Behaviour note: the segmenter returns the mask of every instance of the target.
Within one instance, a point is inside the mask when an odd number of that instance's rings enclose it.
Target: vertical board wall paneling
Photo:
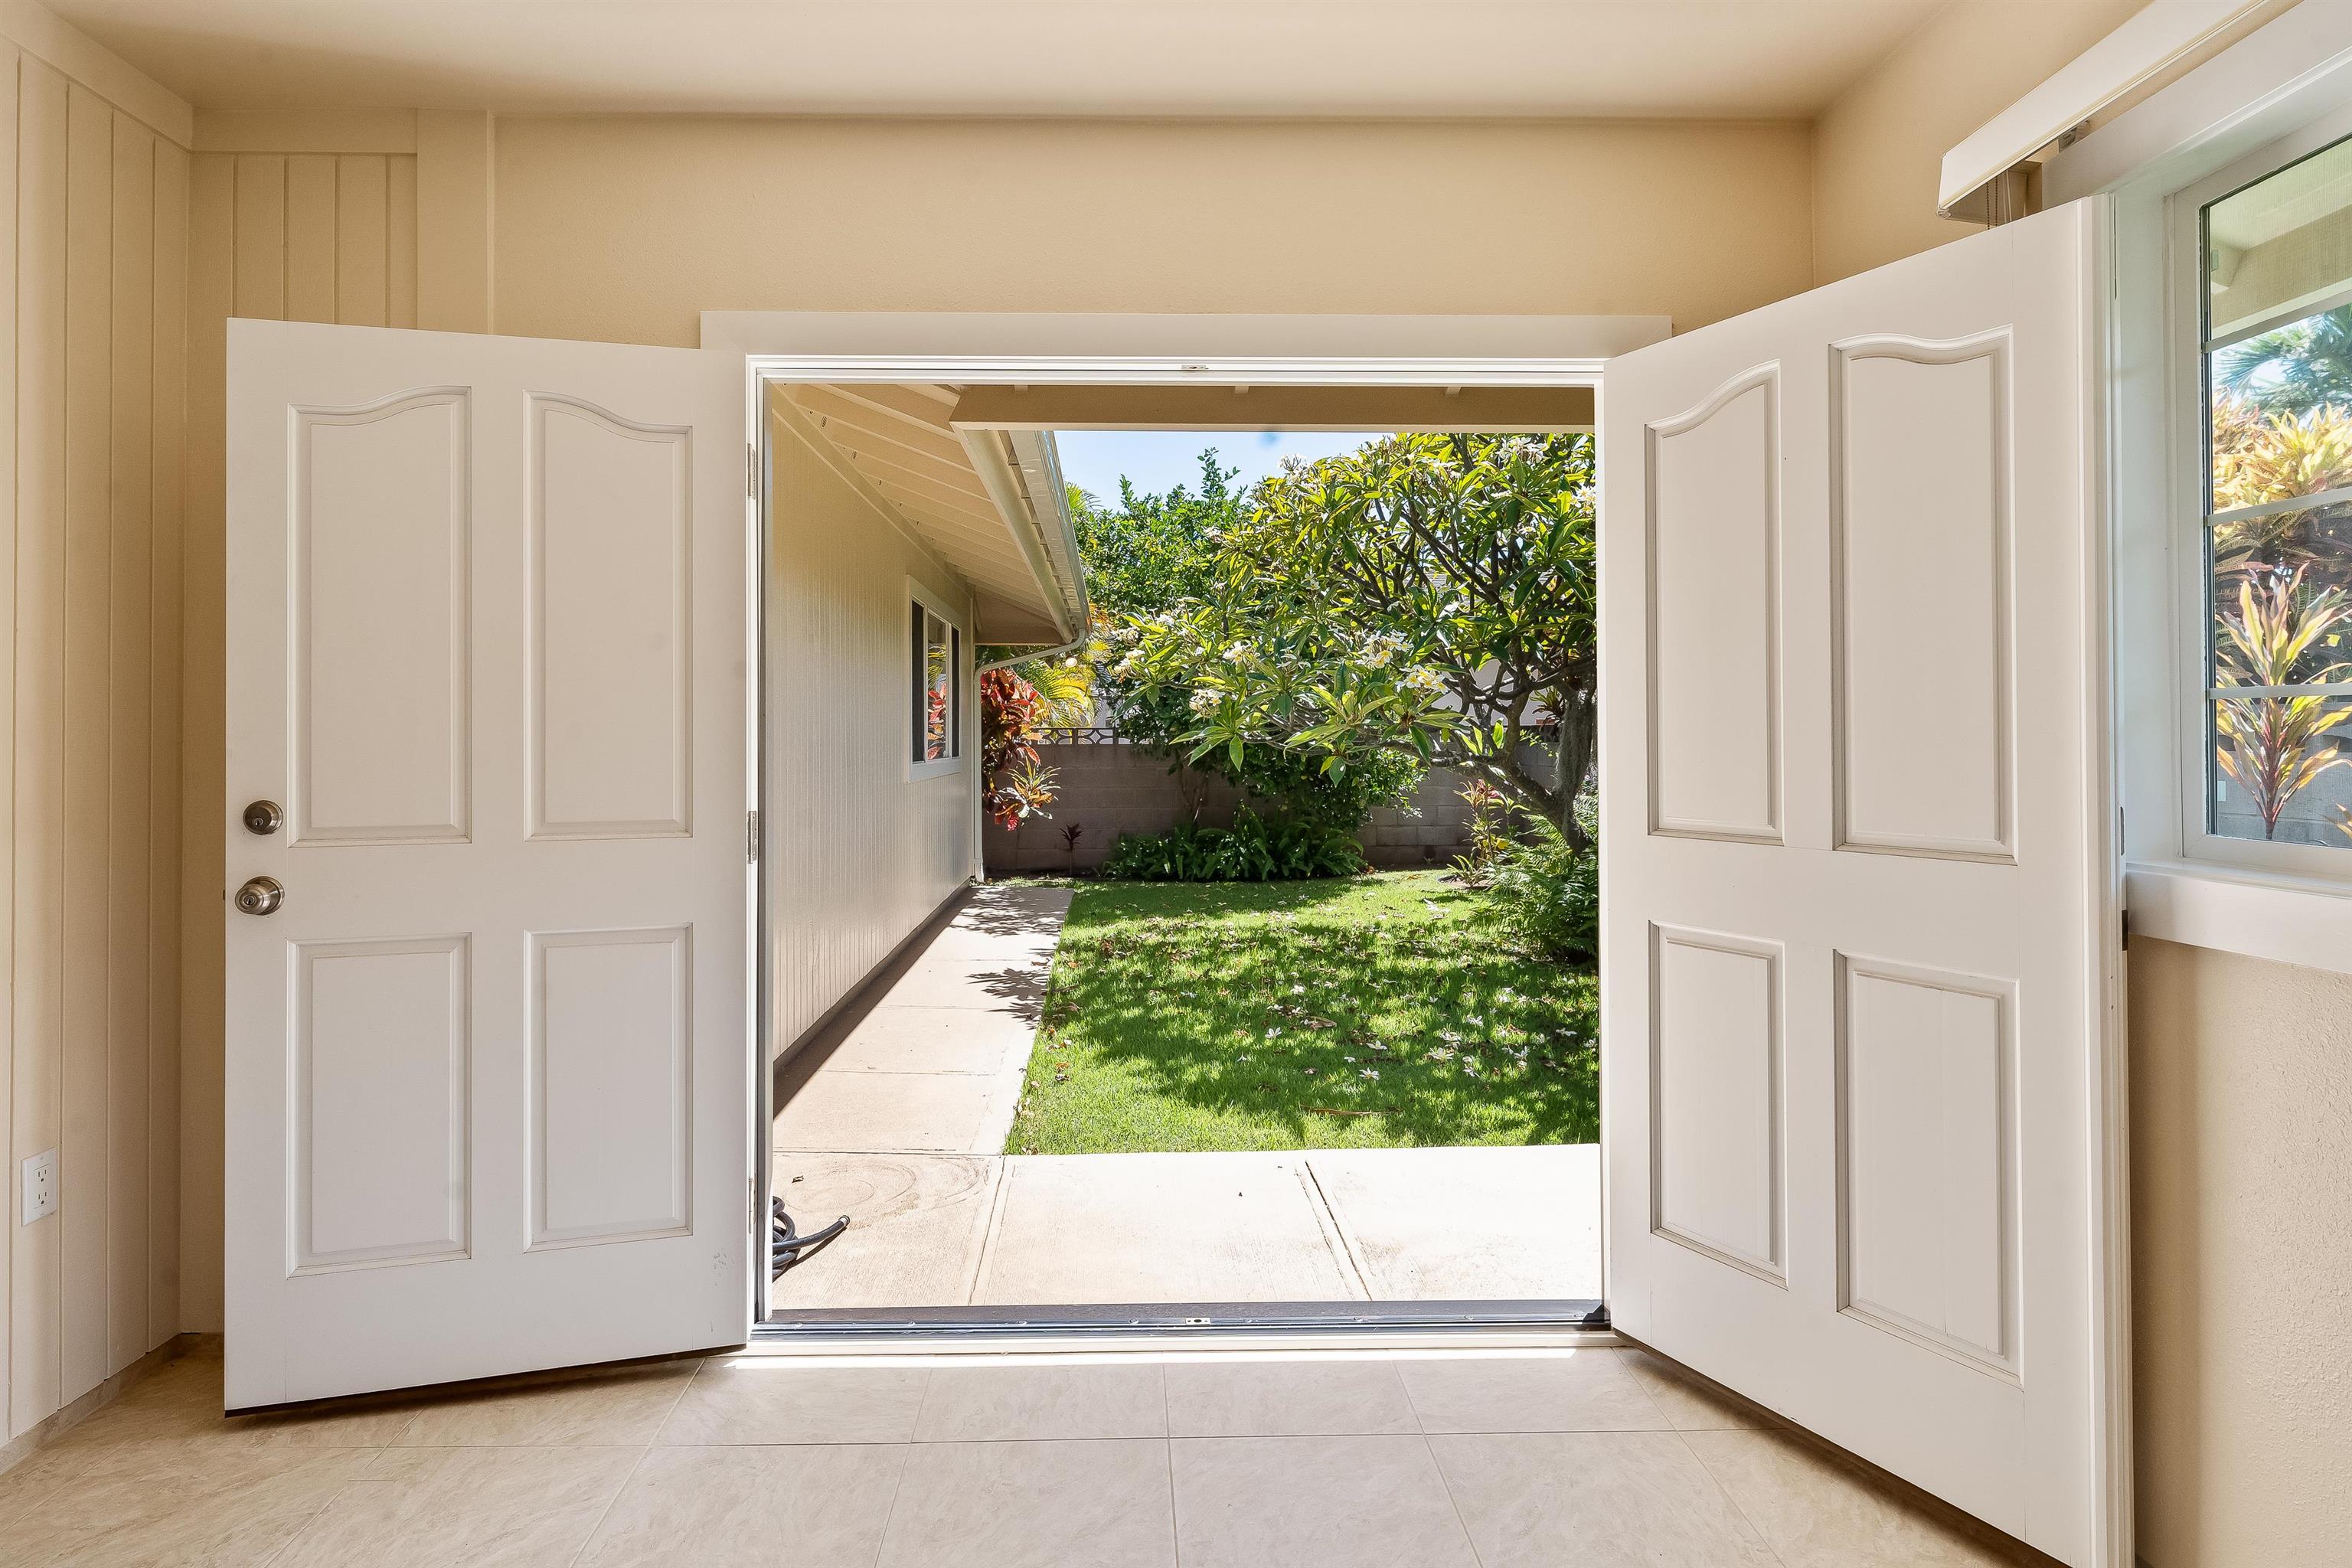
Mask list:
[[[151,1351],[178,1330],[178,910],[168,904],[177,885],[184,289],[187,154],[87,86],[0,40],[0,223],[9,375],[0,439],[13,533],[0,574],[7,625],[0,653],[12,698],[9,757],[0,784],[9,890],[0,924],[6,970],[5,1106],[10,1142],[5,1308],[6,1436],[21,1434]],[[23,1160],[53,1148],[59,1157],[58,1212],[28,1227],[16,1224]]]
[[[16,1039],[15,1011],[15,759],[17,754],[13,713],[16,681],[16,552],[13,528],[0,546],[0,692],[7,693],[12,710],[5,762],[0,762],[0,1145],[15,1154],[15,1073]],[[19,51],[0,38],[0,364],[8,368],[0,377],[0,494],[13,512],[16,492],[17,144]],[[13,1348],[13,1249],[20,1214],[19,1164],[11,1157],[7,1179],[0,1184],[8,1209],[0,1218],[0,1436],[12,1429],[8,1363]]]
[[[184,613],[182,714],[182,969],[180,980],[182,1074],[180,1204],[182,1328],[217,1331],[222,1322],[222,990],[224,713],[222,687],[224,580],[226,322],[236,311],[236,157],[201,153],[191,157],[185,370],[187,389],[185,528],[182,561]]]
[[[59,1157],[63,1310],[61,1395],[68,1402],[97,1385],[106,1376],[109,1013],[109,686],[112,537],[111,498],[111,110],[77,82],[69,89],[67,154],[65,682],[66,698],[64,1127]]]
[[[19,73],[16,332],[16,677],[14,705],[14,1086],[12,1171],[21,1182],[21,1160],[59,1144],[62,1086],[65,689],[62,647],[65,626],[64,467],[67,83],[61,75],[32,59],[22,59]],[[60,1215],[16,1230],[11,1258],[11,1433],[20,1432],[58,1408],[59,1399]]]
[[[156,142],[154,224],[152,517],[152,641],[155,675],[152,703],[151,883],[147,910],[151,967],[149,1043],[150,1339],[158,1342],[180,1327],[179,1177],[181,1052],[180,1047],[182,770],[184,456],[189,161],[186,151],[160,140]]]
[[[221,900],[228,802],[223,799],[222,596],[224,581],[226,321],[232,316],[411,328],[416,321],[416,159],[411,155],[201,153],[179,162],[184,201],[177,218],[186,234],[185,363],[171,369],[186,388],[184,535],[155,557],[157,593],[167,571],[181,575],[184,664],[177,754],[167,760],[180,777],[179,851],[178,1047],[186,1067],[180,1079],[177,1268],[181,1328],[211,1331],[221,1328]],[[159,172],[159,226],[166,186]]]
[[[116,114],[113,123],[110,399],[112,538],[108,715],[110,882],[109,937],[108,1326],[106,1372],[120,1370],[148,1349],[150,952],[147,905],[151,891],[152,403],[155,138],[132,120]]]

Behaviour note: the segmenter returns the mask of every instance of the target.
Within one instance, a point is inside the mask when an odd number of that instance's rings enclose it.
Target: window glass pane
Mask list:
[[[926,760],[941,760],[950,756],[950,664],[946,623],[935,615],[927,618],[925,672],[925,722]]]
[[[2263,324],[2293,321],[2342,300],[2328,299],[2352,281],[2352,140],[2333,144],[2210,205],[2205,212],[2209,342],[2227,340]]]
[[[2352,306],[2347,304],[2219,350],[2209,357],[2211,389],[2211,509],[2220,512],[2352,487]]]
[[[2269,686],[2324,682],[2352,684],[2352,501],[2322,507],[2287,510],[2213,522],[2210,533],[2211,683],[2221,686]]]
[[[919,603],[911,605],[910,682],[912,703],[910,713],[911,759],[918,763],[927,760],[927,721],[928,689],[924,674],[927,637],[927,612]]]
[[[2209,830],[2224,837],[2352,847],[2352,697],[2302,695],[2287,697],[2228,699],[2210,701],[2212,752],[2209,795]]]

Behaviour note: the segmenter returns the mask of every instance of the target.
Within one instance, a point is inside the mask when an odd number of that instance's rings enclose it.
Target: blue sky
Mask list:
[[[1286,456],[1311,458],[1352,450],[1372,437],[1372,433],[1248,431],[1117,432],[1055,432],[1055,438],[1065,478],[1105,502],[1117,502],[1121,475],[1131,479],[1139,491],[1161,493],[1180,483],[1197,489],[1200,452],[1213,446],[1219,452],[1222,467],[1242,470],[1234,482],[1240,489],[1274,471]]]

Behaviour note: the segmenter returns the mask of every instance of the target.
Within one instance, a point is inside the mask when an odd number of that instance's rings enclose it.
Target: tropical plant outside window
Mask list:
[[[2205,705],[2210,721],[2206,826],[2218,837],[2352,848],[2352,140],[2336,143],[2210,204],[2200,214],[2204,304],[2200,340],[2207,412]]]
[[[961,754],[961,630],[919,602],[912,601],[910,615],[913,685],[911,759],[916,764],[952,760]]]

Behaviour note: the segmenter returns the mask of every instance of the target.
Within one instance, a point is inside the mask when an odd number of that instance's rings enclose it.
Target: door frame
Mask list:
[[[1020,313],[704,311],[701,343],[745,354],[746,437],[763,479],[748,504],[755,549],[751,614],[755,633],[763,626],[766,383],[921,381],[966,384],[1237,384],[1584,386],[1593,390],[1595,443],[1606,415],[1601,405],[1606,359],[1672,335],[1667,318],[1570,316],[1233,316]],[[2086,1175],[2101,1235],[2087,1302],[2100,1384],[2100,1430],[2094,1435],[2105,1485],[2107,1542],[2130,1541],[2131,1360],[2126,1120],[2120,976],[2109,975],[2103,1079],[2089,1094],[2098,1160]],[[1086,1319],[902,1321],[892,1331],[902,1338],[950,1334],[974,1349],[1001,1348],[1006,1331],[1046,1341],[1118,1333],[1171,1343],[1171,1334],[1264,1337],[1268,1331],[1368,1344],[1425,1342],[1430,1324],[1398,1321],[1385,1330],[1361,1312],[1329,1323],[1185,1325],[1164,1319]],[[772,1115],[767,953],[768,846],[763,833],[755,877],[753,1083],[755,1227],[765,1222],[773,1172],[765,1133]],[[841,1350],[845,1323],[777,1330],[767,1325],[769,1274],[754,1270],[753,1342],[769,1349]],[[760,802],[765,647],[755,645],[751,702],[753,798]],[[1603,1310],[1609,1251],[1607,1176],[1612,1133],[1605,1116],[1600,1129]],[[2113,521],[2103,494],[2092,497],[2099,561],[2108,563]],[[2102,821],[2114,819],[2119,782],[2111,768],[2101,770],[2109,799],[2096,806]],[[2114,626],[2102,620],[2100,667],[2109,668]],[[2112,689],[2101,693],[2105,733],[2116,721]],[[869,1352],[881,1336],[859,1333],[852,1342]],[[2092,406],[2105,408],[2105,384],[2092,388]],[[1600,896],[1607,902],[1611,872],[1602,866]]]
[[[964,385],[1269,385],[1587,387],[1598,401],[1606,358],[1670,336],[1667,318],[1628,316],[1235,316],[1017,313],[704,311],[701,344],[745,355],[748,530],[751,540],[749,788],[754,809],[764,808],[764,710],[769,681],[764,631],[770,467],[762,398],[770,384],[919,382]],[[819,1336],[837,1346],[843,1335],[1169,1334],[1289,1332],[1359,1336],[1388,1319],[1401,1334],[1430,1327],[1429,1316],[1351,1310],[1210,1322],[1120,1309],[1074,1308],[1049,1315],[949,1310],[898,1315],[880,1323],[862,1311],[804,1326],[768,1324],[770,1274],[753,1269],[753,1340]],[[770,945],[771,836],[762,830],[751,879],[752,950],[752,1226],[760,1247],[772,1194],[772,1160],[766,1144],[773,1112]],[[1597,1325],[1503,1311],[1461,1321],[1464,1327],[1589,1329]],[[1608,1246],[1605,1189],[1601,1239],[1604,1280]],[[1601,1158],[1606,1181],[1608,1128],[1602,1124]]]

